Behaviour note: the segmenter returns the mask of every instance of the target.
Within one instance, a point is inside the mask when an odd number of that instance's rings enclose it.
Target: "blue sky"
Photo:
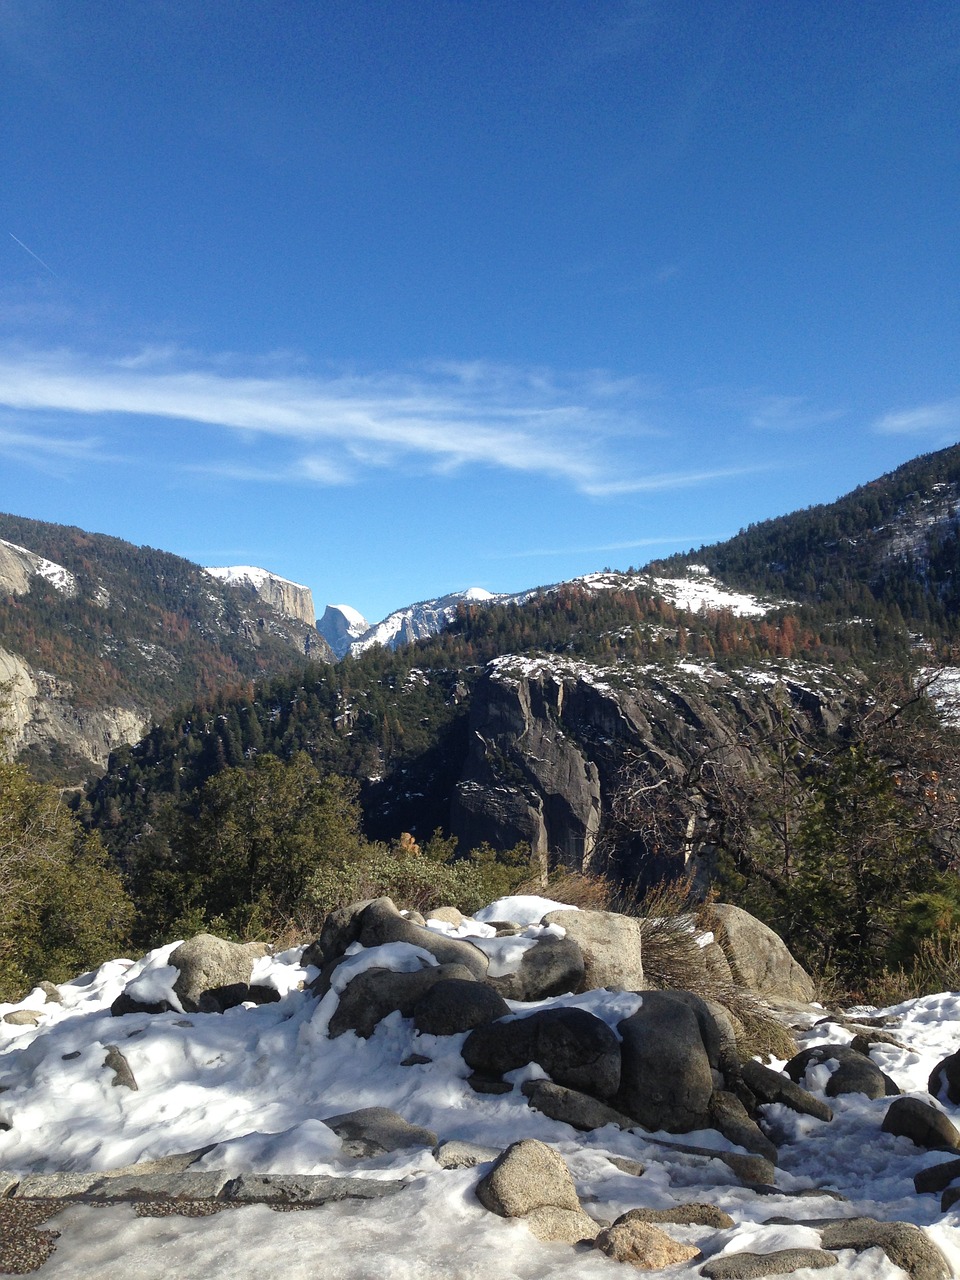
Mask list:
[[[960,439],[960,5],[944,2],[591,0],[0,0],[0,509],[122,536],[210,564],[255,563],[312,586],[317,602],[350,603],[374,620],[400,604],[474,584],[505,591],[633,563],[729,535],[748,523],[834,497],[916,455]]]

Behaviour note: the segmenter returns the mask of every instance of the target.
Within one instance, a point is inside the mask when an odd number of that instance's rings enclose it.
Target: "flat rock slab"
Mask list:
[[[867,1217],[802,1219],[779,1216],[764,1220],[766,1224],[786,1225],[793,1224],[811,1227],[820,1232],[822,1245],[829,1250],[851,1249],[858,1252],[875,1247],[881,1248],[891,1262],[902,1269],[914,1280],[953,1280],[953,1274],[943,1254],[918,1226],[902,1221],[883,1221]]]
[[[735,1226],[735,1220],[727,1213],[716,1206],[706,1203],[694,1202],[660,1209],[640,1207],[629,1210],[617,1219],[615,1225],[625,1222],[640,1221],[657,1224],[694,1225],[708,1226],[714,1229],[728,1229]]]
[[[22,1179],[21,1176],[4,1172],[0,1172],[0,1198],[6,1197],[10,1195],[15,1191]]]
[[[397,1113],[386,1107],[370,1107],[329,1117],[322,1121],[343,1141],[345,1153],[361,1159],[410,1147],[428,1147],[432,1149],[438,1145],[438,1135],[432,1131],[409,1123]]]
[[[653,1145],[680,1153],[710,1159],[717,1159],[726,1164],[741,1182],[752,1187],[763,1186],[770,1187],[775,1190],[776,1168],[771,1162],[759,1155],[745,1155],[741,1153],[702,1147],[680,1142],[676,1143],[651,1137],[641,1132],[644,1141]]]
[[[242,1174],[228,1182],[224,1188],[222,1198],[232,1202],[306,1204],[321,1204],[351,1199],[372,1200],[395,1194],[406,1186],[405,1182],[397,1180],[381,1180],[323,1175],[298,1175]]]
[[[14,1194],[17,1199],[50,1198],[100,1200],[124,1200],[141,1201],[171,1199],[203,1200],[217,1198],[230,1176],[223,1172],[201,1172],[107,1173],[100,1172],[75,1172],[29,1175],[21,1178]]]
[[[199,1172],[136,1174],[121,1175],[103,1178],[85,1193],[87,1197],[99,1199],[148,1200],[176,1199],[183,1200],[197,1200],[214,1199],[219,1195],[228,1180],[229,1175],[223,1171]]]
[[[96,1172],[58,1172],[46,1174],[32,1174],[21,1177],[14,1193],[17,1198],[70,1198],[85,1195],[94,1187],[103,1182],[106,1176],[102,1171]]]
[[[710,1280],[757,1280],[761,1277],[790,1274],[801,1269],[821,1269],[834,1265],[838,1260],[835,1254],[822,1250],[807,1248],[792,1248],[765,1254],[758,1254],[749,1252],[726,1254],[708,1261],[701,1269],[700,1274]]]

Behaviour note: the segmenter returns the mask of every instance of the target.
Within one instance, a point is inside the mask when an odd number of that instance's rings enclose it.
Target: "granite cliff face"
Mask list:
[[[533,659],[505,657],[491,663],[473,693],[468,754],[452,802],[452,828],[463,846],[471,849],[485,840],[499,848],[528,842],[544,866],[560,865],[572,871],[588,871],[602,851],[603,834],[627,760],[641,785],[655,786],[664,777],[674,790],[686,787],[696,813],[696,786],[689,781],[689,763],[706,749],[721,752],[731,771],[756,769],[755,745],[772,726],[778,699],[788,698],[794,714],[829,733],[838,725],[836,710],[844,694],[834,676],[826,688],[823,670],[811,668],[806,679],[775,681],[752,669],[730,673],[688,662],[669,667],[606,668],[554,658]],[[702,840],[691,840],[690,859],[709,856],[709,833],[704,820]]]
[[[205,571],[218,580],[239,588],[252,591],[259,600],[269,608],[287,618],[313,628],[316,623],[316,613],[311,589],[265,570],[252,566],[234,566],[222,568],[209,568]]]
[[[98,768],[104,768],[112,751],[119,746],[138,741],[150,723],[143,712],[131,706],[102,706],[93,709],[75,706],[70,683],[33,668],[15,654],[0,648],[0,686],[4,692],[0,725],[8,736],[7,749],[15,755],[27,748],[37,747],[47,754],[55,746],[60,755],[90,762]]]

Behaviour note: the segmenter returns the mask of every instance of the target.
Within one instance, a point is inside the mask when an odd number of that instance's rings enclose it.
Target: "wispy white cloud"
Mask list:
[[[74,463],[104,460],[103,442],[99,437],[52,434],[42,429],[33,430],[19,425],[11,426],[0,423],[0,456],[27,464],[49,474],[60,476],[67,475]]]
[[[676,490],[693,487],[720,480],[737,478],[771,469],[768,465],[758,464],[749,466],[691,471],[675,471],[630,478],[600,481],[583,485],[585,492],[598,497],[625,494]]]
[[[786,395],[766,395],[758,398],[747,410],[748,424],[755,429],[767,431],[794,431],[821,426],[834,422],[843,416],[843,411],[835,409],[818,409],[813,407],[805,397]]]
[[[960,397],[918,406],[911,409],[889,412],[874,421],[873,426],[876,431],[883,434],[955,433],[960,431]]]
[[[308,376],[279,359],[274,363],[251,361],[238,371],[236,358],[209,361],[165,347],[154,347],[114,360],[94,360],[66,351],[0,353],[0,405],[17,412],[21,421],[40,413],[111,419],[171,420],[219,430],[223,458],[212,458],[206,469],[227,479],[347,484],[371,468],[404,467],[445,474],[469,467],[486,467],[559,479],[592,496],[681,488],[743,473],[735,469],[642,475],[624,463],[624,440],[666,438],[667,432],[651,427],[641,409],[651,390],[637,379],[613,377],[600,369],[565,376],[548,369],[473,362],[439,364],[402,371]],[[278,441],[286,445],[283,458],[273,451],[263,468],[222,448],[231,436],[246,443]]]

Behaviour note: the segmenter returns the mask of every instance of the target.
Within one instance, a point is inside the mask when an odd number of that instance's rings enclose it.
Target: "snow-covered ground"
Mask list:
[[[411,1021],[390,1014],[367,1041],[350,1032],[331,1041],[326,1031],[349,972],[338,971],[335,986],[321,1002],[298,987],[317,973],[302,967],[297,949],[260,960],[253,980],[277,988],[280,1002],[214,1014],[110,1015],[110,1003],[135,980],[142,998],[170,997],[174,973],[166,946],[137,962],[117,960],[60,987],[63,1004],[46,1003],[39,989],[15,1007],[38,1010],[39,1026],[0,1025],[0,1119],[12,1126],[0,1135],[0,1168],[18,1173],[110,1169],[216,1143],[197,1168],[280,1173],[320,1173],[409,1180],[402,1193],[376,1202],[350,1201],[292,1214],[252,1205],[204,1218],[139,1218],[132,1207],[69,1206],[47,1225],[61,1235],[40,1276],[140,1280],[151,1278],[397,1280],[566,1280],[627,1274],[603,1254],[537,1241],[523,1224],[487,1213],[473,1191],[485,1169],[443,1170],[426,1147],[358,1161],[347,1158],[323,1118],[370,1105],[387,1106],[446,1140],[461,1139],[502,1149],[523,1136],[550,1142],[564,1155],[588,1213],[610,1221],[632,1207],[708,1201],[731,1213],[738,1225],[727,1230],[670,1226],[669,1233],[712,1254],[819,1244],[812,1227],[763,1225],[770,1217],[870,1216],[922,1225],[960,1275],[960,1212],[939,1213],[939,1197],[914,1193],[914,1172],[945,1158],[880,1131],[889,1100],[850,1095],[831,1100],[836,1116],[830,1124],[772,1106],[768,1116],[783,1132],[776,1194],[762,1195],[739,1184],[724,1163],[681,1154],[612,1126],[582,1134],[531,1109],[518,1086],[538,1068],[513,1073],[517,1087],[505,1095],[478,1095],[468,1086],[459,1037],[417,1036]],[[903,1047],[874,1046],[872,1057],[905,1090],[925,1099],[929,1072],[960,1040],[960,995],[944,993],[885,1010]],[[794,1273],[796,1280],[893,1280],[903,1274],[877,1249],[858,1254],[841,1250],[836,1266]],[[602,1016],[612,1026],[637,1008],[641,995],[598,991],[559,999]],[[375,963],[406,969],[432,958],[419,949],[397,943],[356,953],[350,971]],[[139,1090],[114,1087],[103,1058],[110,1044],[121,1046]],[[659,1140],[730,1149],[718,1132],[708,1130]],[[834,1025],[809,1028],[804,1042],[849,1041],[852,1033]],[[607,1155],[629,1157],[647,1166],[641,1178],[621,1171]],[[493,930],[482,921],[439,930],[488,938]],[[699,1261],[667,1268],[670,1276],[697,1276]],[[412,1052],[432,1059],[423,1065],[399,1065]],[[847,1200],[799,1193],[832,1188]],[[548,908],[530,905],[531,922]]]

